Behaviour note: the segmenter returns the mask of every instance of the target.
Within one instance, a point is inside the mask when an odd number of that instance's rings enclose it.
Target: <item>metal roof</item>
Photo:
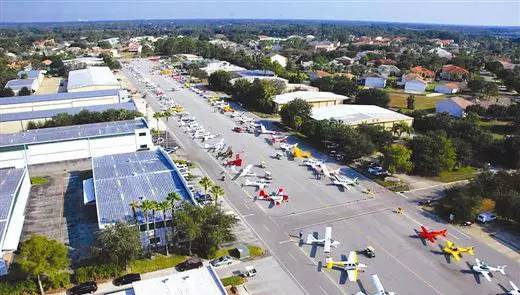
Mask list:
[[[277,95],[273,99],[275,103],[280,104],[284,104],[288,103],[293,100],[297,99],[301,99],[309,102],[328,101],[332,100],[341,101],[346,100],[351,98],[346,96],[340,95],[330,92],[306,91],[296,91]]]
[[[36,144],[50,142],[62,141],[97,137],[101,137],[113,135],[133,134],[136,129],[148,128],[147,121],[143,118],[138,118],[131,120],[97,123],[61,127],[27,130],[29,131],[10,134],[0,134],[0,147],[17,146],[27,144]]]
[[[33,79],[18,79],[10,80],[6,83],[5,88],[20,87],[20,88],[25,87],[32,87],[33,84],[36,79],[32,78]]]
[[[65,113],[73,115],[78,113],[83,110],[87,110],[91,112],[102,112],[111,109],[116,109],[118,110],[123,109],[133,111],[137,109],[133,101],[130,102],[114,104],[98,105],[86,106],[71,108],[66,108],[46,110],[33,111],[13,113],[6,113],[0,115],[0,122],[5,122],[25,120],[29,120],[46,118],[50,118],[57,115],[61,113]]]
[[[54,101],[76,99],[94,98],[98,97],[115,96],[120,96],[120,89],[110,89],[108,90],[100,90],[92,91],[76,92],[60,93],[40,95],[23,96],[9,97],[5,97],[0,100],[0,105],[18,104],[35,102]]]
[[[85,69],[72,71],[69,72],[68,79],[67,89],[69,90],[74,89],[91,86],[112,86],[116,88],[121,87],[119,83],[112,72],[108,67],[96,66]]]
[[[10,212],[13,205],[18,188],[20,186],[21,180],[25,172],[25,168],[10,168],[8,169],[0,169],[0,241],[4,240],[3,239],[3,235],[6,231],[7,221]]]
[[[399,121],[406,120],[404,121],[413,120],[413,118],[387,109],[373,105],[357,105],[346,104],[342,105],[338,105],[322,107],[313,109],[311,117],[316,120],[333,119],[339,120],[348,125],[355,125],[363,123],[379,123]]]
[[[184,200],[193,202],[192,197],[179,173],[171,160],[167,159],[165,153],[160,149],[155,150],[102,156],[92,158],[92,165],[94,186],[99,225],[113,224],[117,221],[133,222],[133,213],[129,204],[133,201],[151,200],[164,201],[169,193],[178,192]],[[138,222],[144,222],[143,212],[137,211]],[[157,214],[156,221],[162,221],[162,214]],[[171,219],[171,214],[167,212],[167,219]],[[153,220],[150,215],[148,221]]]

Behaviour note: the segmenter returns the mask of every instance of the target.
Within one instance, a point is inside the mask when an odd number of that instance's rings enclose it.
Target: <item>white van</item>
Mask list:
[[[491,222],[497,219],[496,215],[493,213],[489,212],[485,212],[477,215],[477,221],[481,222],[482,223],[486,223]]]

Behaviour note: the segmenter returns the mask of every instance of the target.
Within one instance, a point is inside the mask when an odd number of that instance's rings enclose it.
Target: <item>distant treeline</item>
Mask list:
[[[83,110],[77,114],[72,115],[67,113],[60,113],[51,119],[44,122],[29,122],[28,129],[35,129],[55,127],[86,124],[115,121],[128,120],[143,116],[141,112],[122,109],[110,109],[102,112],[92,112],[87,110]]]

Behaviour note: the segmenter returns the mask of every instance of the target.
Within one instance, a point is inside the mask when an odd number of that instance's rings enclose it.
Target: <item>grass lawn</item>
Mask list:
[[[505,136],[513,133],[514,129],[510,124],[511,122],[507,121],[489,120],[480,120],[478,123],[479,127],[480,126],[484,129],[492,133],[493,137],[496,139],[503,139]]]
[[[444,182],[449,183],[447,182],[451,182],[463,180],[468,180],[473,178],[478,170],[476,168],[468,166],[469,167],[464,167],[448,172],[443,172],[438,176],[430,178],[435,181]]]
[[[228,277],[221,279],[222,284],[225,286],[236,286],[244,284],[246,280],[245,279],[244,277],[240,276],[231,276],[229,277]]]
[[[47,178],[43,177],[31,177],[30,180],[31,184],[34,185],[43,185],[48,183],[50,181]]]
[[[265,251],[263,248],[257,246],[251,245],[247,245],[249,249],[250,255],[252,258],[257,257],[264,255]],[[219,250],[211,257],[209,258],[217,258],[225,255],[232,256],[230,252],[230,251],[234,249],[234,247],[231,247],[227,248],[223,248]]]
[[[445,99],[444,95],[439,96],[429,97],[423,95],[419,95],[415,94],[415,110],[429,110],[434,111],[436,102]],[[389,107],[403,109],[407,110],[407,99],[410,94],[402,92],[391,91],[387,91],[388,95],[389,95],[390,99]]]
[[[162,269],[169,268],[173,267],[186,260],[188,257],[181,255],[172,255],[168,256],[162,255],[157,255],[151,259],[142,259],[134,260],[129,263],[129,268],[131,273],[143,273],[150,272]]]

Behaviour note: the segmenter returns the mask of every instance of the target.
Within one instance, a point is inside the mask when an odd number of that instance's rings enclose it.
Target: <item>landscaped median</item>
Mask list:
[[[232,276],[224,278],[221,279],[222,284],[226,287],[227,286],[238,286],[243,284],[247,281],[246,280],[243,276],[235,275],[236,276]]]
[[[43,185],[48,183],[49,181],[49,179],[45,177],[31,177],[30,179],[31,185]]]
[[[236,247],[226,247],[228,248],[223,248],[215,252],[215,254],[210,257],[212,259],[221,257],[226,255],[234,257],[238,257],[237,256],[235,252]],[[252,245],[246,245],[249,250],[250,259],[251,258],[255,258],[263,256],[265,254],[265,250],[262,248],[258,246]]]

